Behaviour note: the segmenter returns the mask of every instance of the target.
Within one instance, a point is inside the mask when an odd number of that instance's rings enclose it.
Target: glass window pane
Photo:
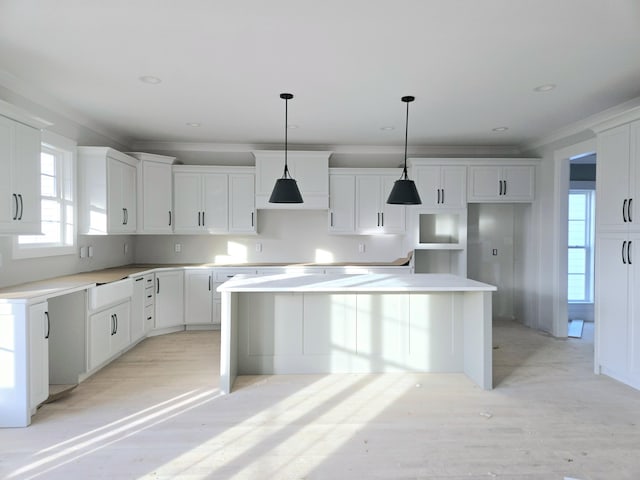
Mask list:
[[[586,254],[585,249],[579,248],[570,248],[568,251],[568,274],[584,274],[586,271]]]
[[[579,220],[581,219],[585,219],[586,213],[586,195],[583,193],[569,193],[569,203],[568,218],[572,220],[575,219]]]
[[[61,216],[60,207],[58,202],[54,200],[47,200],[43,199],[41,202],[41,207],[42,221],[52,221],[61,222],[60,214]]]
[[[571,275],[571,273],[568,277],[568,301],[585,301],[585,283],[586,279],[585,275]]]
[[[41,177],[41,196],[53,197],[57,196],[56,187],[56,181],[55,177],[50,176],[42,174]]]
[[[586,225],[586,222],[581,220],[570,220],[568,230],[568,246],[586,246],[586,233],[585,229]]]
[[[60,243],[60,234],[61,232],[60,227],[60,223],[56,222],[42,222],[42,229],[43,233],[46,237],[48,242],[53,243]]]
[[[46,152],[41,152],[41,173],[47,175],[51,176],[55,176],[55,157],[53,154]]]

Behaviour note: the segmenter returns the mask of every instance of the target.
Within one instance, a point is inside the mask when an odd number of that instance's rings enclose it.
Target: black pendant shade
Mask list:
[[[288,138],[287,133],[288,123],[288,100],[292,99],[293,95],[289,93],[281,93],[279,97],[285,100],[285,147],[284,151],[285,155],[285,160],[283,176],[277,180],[271,195],[269,199],[269,203],[303,203],[303,199],[298,187],[296,180],[292,178],[289,172],[287,162],[287,152],[288,146],[287,142]]]
[[[414,182],[408,178],[407,167],[407,150],[408,128],[408,117],[409,103],[415,100],[415,97],[411,96],[405,96],[400,99],[407,104],[405,131],[405,140],[404,163],[403,171],[400,179],[396,180],[387,200],[387,204],[410,205],[418,205],[422,203],[416,186]]]

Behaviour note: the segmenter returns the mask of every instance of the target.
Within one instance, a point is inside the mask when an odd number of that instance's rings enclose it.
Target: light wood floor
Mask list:
[[[147,339],[116,361],[77,387],[68,397],[41,407],[30,427],[23,429],[0,429],[0,478],[85,479],[205,479],[519,479],[640,479],[640,393],[592,371],[593,345],[587,341],[555,339],[512,323],[500,323],[494,327],[494,391],[482,391],[461,374],[318,375],[241,377],[232,395],[218,395],[219,332],[186,332]]]

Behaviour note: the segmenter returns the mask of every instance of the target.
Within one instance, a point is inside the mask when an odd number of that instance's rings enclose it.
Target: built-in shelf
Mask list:
[[[418,218],[419,223],[418,242],[421,245],[459,245],[461,242],[461,228],[460,230],[461,215],[457,213],[419,213]]]

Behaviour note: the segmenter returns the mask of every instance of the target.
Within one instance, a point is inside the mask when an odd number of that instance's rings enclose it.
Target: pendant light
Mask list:
[[[400,99],[407,104],[405,130],[404,168],[400,179],[396,180],[387,200],[387,204],[412,205],[418,205],[422,203],[414,181],[413,181],[408,178],[407,167],[407,149],[408,127],[408,121],[409,103],[414,101],[416,97],[410,96],[405,96]]]
[[[282,177],[276,180],[275,186],[269,199],[269,203],[304,203],[300,192],[298,188],[296,180],[292,178],[288,170],[287,157],[287,152],[288,146],[287,142],[288,116],[288,100],[292,99],[293,95],[290,93],[281,93],[280,98],[285,100],[285,140],[284,157],[285,161],[284,166],[284,172]]]

